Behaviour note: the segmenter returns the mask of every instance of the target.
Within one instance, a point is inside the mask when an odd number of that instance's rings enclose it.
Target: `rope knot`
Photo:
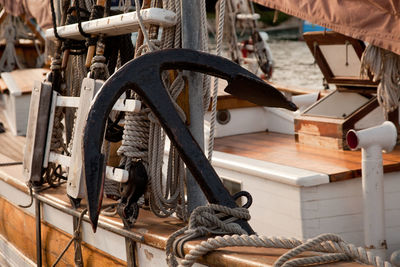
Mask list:
[[[109,76],[109,74],[107,66],[105,63],[106,62],[106,58],[104,56],[100,55],[97,55],[93,57],[90,68],[90,71],[94,79],[101,79],[106,80]]]
[[[62,62],[60,58],[53,57],[51,61],[51,64],[50,69],[53,70],[57,70],[61,68],[61,66]]]
[[[170,266],[177,266],[176,256],[183,258],[185,257],[184,250],[184,245],[187,241],[192,240],[198,237],[212,234],[216,235],[235,234],[241,235],[247,233],[235,221],[242,219],[246,220],[250,219],[249,211],[245,208],[230,208],[225,206],[214,204],[207,204],[209,205],[197,207],[190,216],[188,226],[185,227],[175,232],[168,238],[166,247],[167,255],[167,261]]]

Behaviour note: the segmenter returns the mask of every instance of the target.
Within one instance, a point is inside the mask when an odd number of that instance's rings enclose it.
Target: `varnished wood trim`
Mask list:
[[[34,217],[26,213],[19,208],[13,205],[0,196],[0,234],[5,238],[30,259],[35,262],[36,260],[35,235],[35,221]],[[46,223],[42,222],[42,233],[43,261],[45,266],[51,266],[57,257],[65,247],[71,238],[70,235],[53,227]],[[82,250],[84,266],[98,266],[102,267],[117,266],[126,266],[125,262],[105,253],[90,245],[82,241]],[[74,266],[73,257],[74,253],[72,245],[66,253],[58,266]]]
[[[342,122],[344,121],[338,121],[338,123],[323,121],[316,121],[305,119],[301,117],[294,120],[295,133],[306,133],[312,135],[324,136],[327,137],[342,138],[343,134],[342,133]]]

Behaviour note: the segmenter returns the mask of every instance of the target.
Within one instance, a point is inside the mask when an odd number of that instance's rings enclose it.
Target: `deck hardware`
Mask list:
[[[213,168],[181,119],[170,99],[160,78],[162,70],[181,69],[196,71],[222,78],[229,82],[225,91],[238,97],[260,105],[279,107],[295,110],[296,106],[285,98],[279,91],[256,76],[238,65],[224,58],[188,49],[167,49],[150,53],[137,58],[127,63],[111,76],[103,85],[93,102],[89,112],[84,132],[83,148],[84,162],[84,171],[88,201],[89,215],[94,230],[96,229],[101,205],[104,187],[104,156],[101,152],[107,118],[115,102],[127,89],[132,89],[142,98],[144,102],[152,111],[159,121],[166,133],[205,194],[209,202],[230,207],[238,207],[224,186]],[[254,232],[246,221],[237,221],[249,234]]]
[[[25,180],[31,183],[40,184],[42,179],[42,167],[44,159],[44,152],[43,148],[45,147],[48,123],[49,119],[52,95],[52,84],[48,82],[36,82],[32,91],[26,138],[26,144],[24,154],[23,165]]]
[[[81,97],[75,97],[61,96],[56,92],[52,90],[52,83],[48,82],[36,83],[32,91],[31,104],[27,134],[27,140],[23,162],[23,166],[26,182],[32,183],[38,185],[42,183],[42,168],[46,168],[49,162],[55,162],[65,167],[69,167],[67,192],[69,196],[78,199],[84,197],[84,188],[80,184],[82,171],[81,142],[80,134],[83,130],[84,124],[91,101],[97,91],[102,86],[102,81],[85,78],[82,83]],[[51,139],[53,128],[54,115],[56,107],[77,108],[77,113],[76,128],[74,132],[74,142],[70,156],[55,153],[50,151]],[[140,110],[141,102],[133,99],[119,99],[114,106],[113,110],[135,112]],[[127,182],[128,173],[125,170],[107,167],[107,177],[120,182]]]
[[[147,173],[142,161],[137,161],[132,163],[129,170],[129,177],[127,183],[121,184],[121,199],[119,205],[118,203],[117,211],[123,221],[124,225],[127,229],[131,228],[137,219],[139,212],[139,207],[137,203],[139,199],[145,192],[147,186],[148,180]]]
[[[240,197],[244,197],[248,200],[247,201],[242,207],[247,209],[252,205],[253,201],[253,199],[250,193],[246,191],[240,191],[231,196],[235,201],[239,199]]]
[[[231,119],[231,116],[230,111],[225,109],[226,110],[219,110],[217,113],[216,118],[218,123],[222,125],[225,125],[229,123]]]
[[[126,13],[82,22],[81,25],[84,32],[95,35],[104,34],[107,36],[113,36],[127,34],[136,31],[139,27],[139,25],[136,11]],[[175,25],[177,21],[176,18],[176,14],[172,11],[159,8],[149,8],[141,11],[141,14],[143,21],[146,25],[153,24],[159,25],[165,27],[170,27]],[[83,40],[86,38],[80,34],[78,27],[78,23],[57,27],[57,32],[60,37],[77,40]],[[45,35],[47,40],[52,40],[56,39],[53,28],[46,30]]]

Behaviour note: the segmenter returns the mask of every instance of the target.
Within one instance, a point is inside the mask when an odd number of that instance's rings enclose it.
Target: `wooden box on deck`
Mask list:
[[[366,45],[361,41],[330,31],[327,32],[313,32],[304,34],[304,39],[307,44],[327,82],[336,86],[337,90],[325,97],[328,99],[323,98],[301,113],[301,115],[294,120],[295,134],[296,142],[313,146],[333,149],[346,150],[348,149],[345,138],[348,130],[354,129],[357,123],[372,112],[378,113],[378,103],[375,96],[377,83],[373,82],[370,73],[367,78],[359,78],[359,70],[361,66],[361,57]],[[362,104],[359,103],[352,106],[351,100],[347,101],[346,93],[351,97],[365,97],[367,100]],[[378,124],[383,114],[380,116],[372,116],[368,126],[372,126]],[[329,98],[337,97],[338,101],[334,104],[329,105]],[[316,108],[319,112],[309,112]],[[341,93],[341,97],[336,96]],[[332,117],[332,113],[337,113],[333,116]]]

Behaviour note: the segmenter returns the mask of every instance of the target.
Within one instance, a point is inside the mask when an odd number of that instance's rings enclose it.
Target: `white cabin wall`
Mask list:
[[[310,187],[301,187],[301,203],[303,230],[303,239],[311,238],[323,233],[335,233],[340,235],[347,242],[352,243],[358,246],[362,246],[364,238],[363,229],[362,185],[361,184],[361,178],[348,180]],[[400,205],[400,193],[399,172],[393,173],[385,174],[385,202],[386,236],[388,247],[388,256],[395,250],[400,248]]]
[[[221,178],[241,183],[241,190],[250,192],[253,198],[253,204],[250,208],[251,219],[250,223],[257,233],[270,236],[282,236],[306,239],[311,238],[323,233],[335,233],[340,235],[345,241],[359,246],[363,246],[364,235],[363,230],[363,210],[361,177],[338,182],[326,183],[321,180],[320,184],[308,184],[304,182],[300,183],[293,180],[292,184],[285,180],[278,180],[263,172],[250,174],[248,170],[240,168],[239,163],[232,165],[219,163],[219,158],[225,155],[216,153],[214,167]],[[388,247],[388,256],[395,250],[400,249],[400,199],[400,172],[385,174],[385,196],[386,236]],[[253,168],[259,168],[258,161],[253,160]],[[233,156],[229,155],[230,160],[236,160]],[[266,169],[269,163],[265,162]],[[245,161],[250,164],[252,160]],[[286,170],[288,177],[290,172]]]
[[[215,133],[215,137],[221,137],[247,133],[265,131],[267,128],[267,123],[266,112],[263,107],[249,107],[251,108],[230,109],[228,110],[230,114],[230,120],[227,124],[221,125],[216,120]],[[205,120],[211,121],[211,113],[207,112],[205,115]]]
[[[294,113],[285,109],[260,107],[251,107],[247,108],[229,109],[230,117],[230,121],[226,124],[223,125],[216,122],[215,137],[221,137],[249,133],[259,132],[269,130],[267,131],[289,134],[294,134]],[[205,115],[205,120],[210,122],[211,115],[209,111]]]
[[[301,238],[302,234],[300,204],[300,187],[292,186],[263,178],[234,171],[223,168],[216,167],[216,171],[221,178],[236,181],[242,181],[242,190],[250,192],[253,198],[253,203],[250,209],[250,214],[252,218],[250,222],[255,231],[259,234],[272,236],[277,235]]]

